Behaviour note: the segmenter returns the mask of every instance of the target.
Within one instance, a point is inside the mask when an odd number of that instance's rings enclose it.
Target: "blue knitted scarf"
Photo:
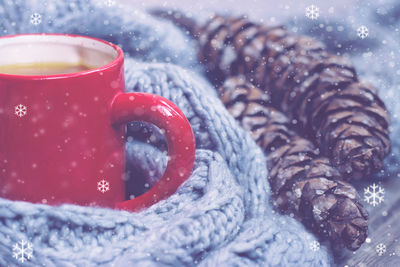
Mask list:
[[[270,266],[329,266],[330,258],[324,247],[316,251],[310,250],[310,243],[316,240],[302,225],[293,218],[275,213],[269,201],[270,193],[264,155],[248,134],[239,127],[220,102],[212,86],[205,81],[196,62],[195,50],[187,36],[170,24],[150,17],[129,7],[117,5],[110,6],[82,0],[66,1],[22,1],[0,0],[0,35],[39,32],[73,33],[105,39],[121,46],[125,53],[126,91],[137,91],[157,94],[172,100],[187,116],[195,133],[197,146],[195,167],[191,176],[174,195],[139,213],[132,213],[103,208],[85,207],[67,204],[55,207],[46,205],[0,199],[0,266],[14,266],[20,263],[12,255],[13,245],[23,239],[33,244],[33,256],[22,264],[26,266],[216,266],[249,266],[253,265]],[[140,169],[151,184],[151,177],[159,175],[165,166],[165,153],[159,148],[135,138],[136,128],[132,126],[128,130],[130,137],[127,146],[128,173]],[[30,24],[30,16],[35,12],[41,15],[42,22],[38,25]]]

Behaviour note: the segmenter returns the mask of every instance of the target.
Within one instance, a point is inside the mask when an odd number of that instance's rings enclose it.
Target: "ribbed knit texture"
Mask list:
[[[196,65],[194,48],[184,34],[168,24],[126,7],[98,5],[88,1],[18,1],[0,0],[0,35],[34,32],[53,32],[82,34],[105,39],[120,45],[126,53],[125,68],[126,90],[158,94],[171,100],[179,106],[188,118],[195,132],[197,149],[195,166],[191,176],[174,195],[139,213],[72,205],[52,206],[0,199],[0,266],[17,265],[17,260],[12,257],[12,246],[21,239],[32,242],[34,247],[33,257],[22,266],[189,266],[193,265],[210,266],[328,266],[331,260],[324,247],[314,253],[308,245],[316,239],[305,230],[301,224],[292,218],[275,213],[269,203],[270,189],[266,178],[267,174],[264,155],[248,134],[239,127],[218,99],[213,88],[200,76],[192,71],[200,68]],[[139,168],[155,177],[161,174],[165,163],[165,153],[151,145],[134,138],[127,143],[128,172]],[[36,26],[29,23],[30,16],[34,11],[42,15],[42,23]],[[136,137],[135,127],[129,127],[129,135]],[[183,67],[151,61],[176,63]],[[181,67],[191,68],[191,72]]]

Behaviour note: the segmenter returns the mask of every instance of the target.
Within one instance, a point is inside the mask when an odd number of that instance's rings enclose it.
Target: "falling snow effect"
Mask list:
[[[35,13],[31,15],[30,20],[31,24],[35,25],[39,25],[40,24],[42,20],[41,19],[41,15],[37,13]]]
[[[315,252],[319,250],[320,248],[320,243],[317,241],[315,240],[311,242],[310,245],[310,249]]]
[[[318,7],[314,5],[311,5],[306,8],[306,17],[312,20],[316,20],[319,16],[319,9]]]
[[[97,185],[98,190],[103,193],[104,193],[110,190],[110,187],[109,182],[103,179],[104,180],[99,181]]]
[[[26,115],[27,113],[27,107],[21,104],[19,106],[18,104],[15,108],[15,115],[20,116],[18,117],[22,117]]]
[[[386,245],[382,244],[384,243],[379,243],[376,247],[376,251],[379,257],[380,256],[382,256],[385,252],[386,254]]]
[[[33,251],[33,246],[31,243],[24,241],[26,240],[21,240],[20,242],[16,243],[15,244],[12,250],[13,252],[13,257],[22,263],[27,260],[28,260],[32,257]]]
[[[374,183],[370,186],[364,189],[364,201],[365,201],[375,207],[376,206],[384,201],[384,189]]]
[[[368,37],[369,31],[367,27],[366,26],[362,26],[357,29],[357,35],[362,39],[366,39],[364,38]]]
[[[378,63],[380,63],[375,65],[379,65],[382,67],[378,67],[388,70],[387,71],[389,77],[392,72],[394,77],[396,75],[396,71],[400,73],[400,70],[398,70],[398,62],[400,61],[395,60],[394,55],[393,57],[389,57],[390,55],[389,51],[394,51],[395,56],[397,57],[398,51],[399,50],[393,49],[387,49],[388,53],[387,54],[383,54],[377,53],[376,48],[375,50],[369,42],[372,44],[373,41],[370,35],[368,38],[369,33],[367,28],[367,33],[363,35],[363,37],[359,35],[357,28],[358,27],[363,23],[367,23],[369,22],[372,24],[366,24],[371,32],[371,36],[377,34],[376,28],[371,21],[361,21],[355,16],[354,15],[355,20],[351,22],[356,24],[351,26],[343,24],[344,26],[339,25],[339,28],[340,26],[342,30],[337,30],[339,31],[335,32],[336,28],[335,29],[336,26],[333,27],[333,31],[331,32],[325,31],[332,34],[337,34],[336,38],[332,38],[332,43],[335,41],[341,45],[345,46],[348,36],[351,36],[351,38],[359,39],[359,43],[362,43],[362,45],[365,45],[367,51],[365,54],[361,54],[362,50],[355,45],[354,46],[355,49],[358,49],[358,52],[360,52],[360,56],[365,55],[364,59],[365,58],[370,61],[374,61]],[[398,95],[397,93],[392,94],[390,93],[397,92],[398,92],[397,87],[393,86],[393,90],[390,91],[388,90],[385,91],[386,87],[384,88],[378,88],[382,91],[382,95],[385,95],[387,99],[393,98],[395,101]],[[318,22],[319,15],[317,12],[317,16],[312,18],[304,16],[304,5],[302,9],[297,10],[302,14],[300,14],[304,19],[309,20],[310,24],[311,24],[316,21]],[[387,13],[392,10],[388,8],[387,8],[385,13],[382,13],[381,17],[383,17],[388,20],[391,18],[390,13]],[[326,16],[325,15],[325,11],[327,11],[327,7],[323,7],[321,3],[321,7],[322,17]],[[372,251],[372,255],[373,253],[376,258],[379,254],[375,254],[373,250],[374,250],[376,246],[377,248],[376,243],[374,245],[370,244]],[[336,11],[341,9],[335,9],[335,14],[338,18],[338,22],[340,18],[340,12]],[[386,247],[383,243],[384,250],[386,254],[381,254],[384,255],[380,259],[384,260],[383,259],[384,256],[385,256],[389,255],[386,252]],[[393,70],[389,69],[388,66],[390,62],[394,62],[393,65]],[[364,78],[367,80],[372,80],[367,75],[369,75],[364,73]],[[390,190],[389,186],[385,186],[385,191],[389,191]],[[396,178],[400,180],[400,174],[397,174]],[[388,195],[385,200],[386,204],[389,200]],[[358,6],[356,7],[360,9],[365,4]],[[311,242],[307,242],[305,246],[309,246]],[[385,82],[389,79],[384,79],[387,77],[381,79]],[[399,246],[397,251],[399,251],[398,255],[400,255],[400,248]],[[366,64],[370,62],[365,62],[364,66],[365,65],[373,65],[371,64]],[[398,155],[397,150],[395,150],[395,155],[397,156]],[[37,248],[35,243],[35,252],[36,252],[38,248]],[[361,263],[358,265],[363,266],[366,264]],[[32,111],[30,106],[30,114],[28,115],[31,115]],[[298,27],[300,30],[303,25],[301,25]],[[377,40],[384,40],[381,38],[377,38]],[[395,24],[397,23],[396,20],[392,23]],[[398,134],[393,134],[394,138]],[[388,251],[389,249],[389,242],[387,242],[388,246]],[[392,32],[394,37],[395,36],[395,32]],[[375,9],[374,16],[377,12],[378,13]],[[333,6],[336,4],[332,3],[331,5]],[[363,15],[367,19],[367,15]],[[346,17],[347,18],[343,18],[343,21],[348,18]],[[394,7],[396,2],[393,2]],[[46,14],[43,14],[44,19]],[[11,248],[7,247],[8,251]],[[394,163],[391,167],[392,169],[394,165]],[[368,52],[370,51],[369,48],[373,52]],[[319,2],[315,3],[319,5]],[[347,5],[348,8],[351,5]],[[247,10],[243,10],[244,13]],[[324,31],[326,28],[326,23],[325,26]],[[340,37],[344,37],[341,40]],[[387,196],[389,192],[386,192]],[[36,254],[34,258],[37,258]],[[277,20],[280,22],[278,17]],[[42,25],[45,24],[43,21]],[[379,209],[373,209],[376,210],[381,210]],[[349,29],[353,29],[351,30],[349,32]],[[372,81],[375,81],[379,79],[377,79]],[[12,107],[11,109],[11,114],[12,112]],[[382,202],[383,200],[383,195],[382,197]],[[25,17],[25,21],[26,23],[26,18]],[[351,55],[351,52],[348,53]],[[377,78],[381,78],[377,75],[378,76]],[[291,7],[292,9],[293,11],[293,7]],[[27,24],[29,24],[28,20]],[[350,40],[354,41],[354,39]],[[394,116],[397,117],[397,115]],[[343,6],[338,6],[341,7]],[[29,19],[29,14],[28,17]],[[282,21],[285,22],[287,21]],[[392,178],[394,177],[389,177]]]

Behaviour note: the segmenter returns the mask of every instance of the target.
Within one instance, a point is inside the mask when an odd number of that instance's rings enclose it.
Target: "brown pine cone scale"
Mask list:
[[[372,86],[360,83],[353,66],[346,58],[329,54],[322,43],[309,37],[292,34],[282,26],[270,27],[253,23],[245,17],[222,17],[216,15],[203,26],[197,28],[200,46],[199,57],[206,65],[215,82],[220,85],[228,76],[244,75],[248,81],[265,91],[270,97],[269,104],[286,113],[293,122],[298,123],[297,128],[321,149],[321,153],[329,158],[346,179],[364,177],[381,169],[384,157],[390,152],[389,127],[389,117],[385,107]]]
[[[295,215],[302,221],[304,225],[323,238],[327,238],[334,244],[342,244],[351,250],[357,250],[364,241],[367,235],[367,213],[361,204],[359,196],[353,186],[343,181],[339,171],[333,166],[328,158],[321,156],[319,151],[313,143],[295,133],[292,129],[288,118],[283,114],[268,104],[269,98],[267,94],[251,84],[245,81],[244,76],[229,78],[219,90],[221,99],[229,111],[245,130],[250,131],[254,139],[267,155],[267,166],[269,170],[269,180],[273,194],[275,206],[282,212]]]

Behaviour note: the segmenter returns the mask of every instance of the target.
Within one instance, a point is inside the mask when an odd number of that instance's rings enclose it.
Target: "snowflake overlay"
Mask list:
[[[397,245],[394,250],[395,251],[395,255],[400,256],[400,245]]]
[[[314,20],[318,18],[319,16],[319,9],[318,7],[314,5],[311,5],[306,8],[306,17],[312,20]]]
[[[20,261],[22,263],[27,260],[28,260],[32,257],[33,251],[33,246],[31,243],[24,241],[26,240],[21,240],[21,241],[15,244],[12,250],[13,250],[13,257]]]
[[[315,252],[319,250],[320,248],[320,244],[319,242],[314,240],[314,242],[313,240],[310,244],[310,249]]]
[[[372,185],[366,188],[364,188],[364,201],[365,201],[375,207],[376,206],[384,201],[384,189],[374,183]]]
[[[103,179],[104,180],[99,181],[97,184],[97,188],[100,192],[104,193],[110,190],[110,187],[109,182]]]
[[[15,107],[15,114],[20,117],[22,117],[26,115],[27,113],[27,107],[21,104],[16,106]]]
[[[34,25],[39,25],[41,23],[42,19],[41,20],[41,15],[37,13],[35,13],[31,15],[30,19],[30,23]]]
[[[359,38],[364,39],[368,36],[369,32],[367,27],[365,26],[360,26],[357,30],[357,36],[358,34]]]
[[[104,3],[106,5],[110,7],[114,5],[115,5],[115,0],[105,0]]]
[[[376,247],[376,251],[379,257],[380,256],[382,256],[385,252],[386,254],[386,245],[382,244],[384,243],[379,243]]]

